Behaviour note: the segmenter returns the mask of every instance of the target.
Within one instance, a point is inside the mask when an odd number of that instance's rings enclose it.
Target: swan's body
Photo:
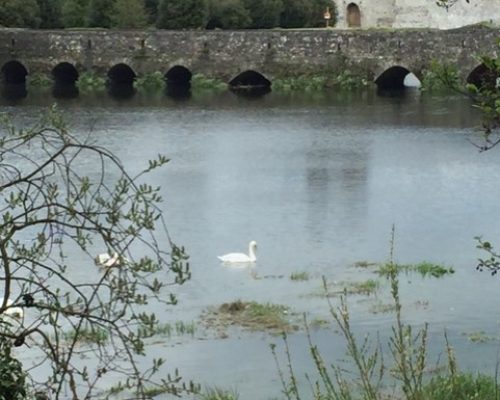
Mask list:
[[[120,266],[121,264],[120,258],[118,254],[118,253],[115,252],[112,257],[107,253],[103,253],[98,255],[95,259],[95,264],[104,268],[109,268],[115,266]]]
[[[7,301],[6,306],[9,307],[4,310],[3,314],[14,318],[22,319],[24,315],[23,308],[19,307],[12,307],[10,306],[14,303],[11,299],[7,299]],[[4,299],[0,299],[0,303],[2,303]]]
[[[224,263],[230,264],[252,263],[256,262],[256,252],[257,244],[254,240],[249,243],[249,254],[241,253],[231,253],[220,256],[218,256],[219,260],[220,260]]]

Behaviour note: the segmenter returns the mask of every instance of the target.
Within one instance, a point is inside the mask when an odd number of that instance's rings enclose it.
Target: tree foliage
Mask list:
[[[307,25],[309,27],[324,27],[325,25],[324,13],[328,7],[331,17],[329,23],[330,27],[336,25],[338,18],[338,11],[337,7],[335,3],[329,0],[311,0],[311,10],[309,19]]]
[[[280,17],[283,10],[283,4],[282,0],[243,0],[246,9],[248,9],[252,20],[250,28],[258,29],[262,29],[278,27],[280,23]]]
[[[251,22],[249,11],[245,8],[242,0],[211,0],[209,3],[209,11],[207,27],[209,29],[219,28],[222,29],[238,29],[247,28]]]
[[[113,27],[129,29],[130,28],[135,29],[145,27],[147,23],[147,15],[143,1],[144,0],[115,0],[112,17],[112,23]]]
[[[280,27],[285,28],[300,28],[306,26],[310,19],[312,11],[312,4],[310,1],[296,0],[283,0],[283,5],[282,10],[280,16]]]
[[[110,28],[112,25],[113,14],[114,8],[114,0],[90,0],[87,11],[86,22],[86,27],[91,27]]]
[[[184,29],[201,28],[205,26],[207,15],[207,4],[205,0],[160,0],[158,8],[158,15],[156,23],[156,27],[163,29]]]
[[[2,195],[0,233],[0,390],[10,390],[4,378],[19,385],[12,389],[22,394],[27,366],[23,370],[10,349],[12,345],[23,349],[23,355],[36,354],[36,364],[30,372],[42,377],[38,382],[30,374],[30,391],[43,391],[55,399],[64,398],[103,398],[105,390],[101,381],[104,376],[117,383],[112,391],[124,390],[136,399],[146,399],[148,387],[164,361],[159,358],[153,359],[149,368],[137,359],[147,353],[146,339],[155,334],[159,319],[152,310],[160,311],[175,304],[176,300],[168,285],[181,284],[191,277],[185,251],[171,242],[162,218],[160,189],[146,183],[147,173],[169,161],[163,157],[150,161],[143,171],[134,176],[129,175],[114,154],[92,142],[90,137],[81,139],[70,134],[60,114],[54,109],[31,128],[20,129],[6,119],[0,141],[0,191]],[[114,263],[100,270],[91,262],[96,253],[104,251],[116,255]],[[178,392],[179,376],[164,376],[155,387],[171,392]],[[9,316],[12,307],[22,307],[23,315],[19,320]]]
[[[64,0],[61,11],[62,15],[62,21],[63,25],[67,28],[80,27],[84,27],[85,25],[88,4],[88,0]]]
[[[7,27],[22,27],[37,28],[40,24],[40,9],[36,0],[0,0],[0,25]]]
[[[63,27],[62,20],[62,7],[61,0],[37,0],[38,5],[40,10],[40,28],[55,29]]]

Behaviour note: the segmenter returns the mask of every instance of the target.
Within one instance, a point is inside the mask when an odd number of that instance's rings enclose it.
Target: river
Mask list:
[[[497,149],[481,153],[470,143],[478,140],[479,117],[467,99],[456,96],[436,96],[409,89],[401,95],[383,96],[371,91],[350,93],[292,94],[271,93],[259,98],[242,97],[229,92],[215,94],[201,93],[175,100],[163,94],[152,96],[138,94],[127,99],[116,99],[105,94],[63,99],[36,93],[15,99],[0,98],[0,111],[12,113],[17,121],[31,121],[46,107],[56,101],[78,136],[90,134],[124,160],[127,168],[137,171],[160,152],[171,160],[166,167],[152,175],[153,183],[161,186],[170,235],[189,252],[193,278],[189,283],[174,289],[180,300],[173,312],[159,316],[168,321],[197,321],[205,308],[240,299],[289,305],[297,313],[307,312],[309,319],[329,319],[326,300],[313,294],[321,287],[321,277],[338,282],[378,278],[372,272],[353,267],[358,261],[383,262],[389,260],[391,229],[395,225],[394,260],[403,263],[433,262],[455,268],[454,275],[437,279],[409,275],[400,278],[405,320],[418,325],[429,321],[431,365],[443,351],[443,332],[446,327],[462,368],[494,373],[498,340],[472,344],[466,335],[479,331],[496,338],[499,321],[497,302],[500,292],[500,278],[474,270],[479,253],[473,238],[478,234],[494,241],[500,239],[500,184],[500,157]],[[154,346],[167,360],[167,371],[177,366],[184,377],[208,386],[235,389],[243,400],[279,397],[281,386],[268,343],[281,343],[280,338],[263,333],[238,332],[222,338],[199,329],[193,335],[169,338]],[[358,333],[388,333],[393,314],[370,312],[370,303],[387,301],[387,287],[382,278],[380,293],[370,296],[352,296],[349,301],[353,324]],[[259,242],[256,267],[235,269],[221,265],[215,256],[232,251],[246,251],[250,239]],[[312,334],[323,351],[333,362],[346,356],[342,338],[331,329],[319,329]],[[303,331],[290,336],[292,355],[300,377],[312,367]],[[298,283],[289,279],[291,273],[308,272],[309,279]]]

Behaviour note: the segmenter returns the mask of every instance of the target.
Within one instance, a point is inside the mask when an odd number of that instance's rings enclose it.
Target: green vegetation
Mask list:
[[[91,327],[84,327],[78,330],[79,331],[74,330],[69,332],[64,332],[62,335],[65,341],[73,341],[78,342],[82,344],[93,344],[104,345],[109,339],[109,335],[107,330],[97,327],[89,326]]]
[[[300,272],[291,273],[290,278],[292,281],[305,281],[309,280],[310,277],[308,272],[304,271]]]
[[[22,364],[12,355],[12,343],[11,339],[0,335],[0,399],[5,400],[24,400],[27,394],[26,385],[27,374],[24,372]]]
[[[456,67],[440,63],[436,61],[433,61],[429,69],[423,71],[423,77],[420,88],[422,91],[437,92],[449,91],[460,86],[460,79]]]
[[[203,393],[199,395],[200,400],[238,400],[239,396],[237,392],[235,391],[225,390],[218,388],[209,388]]]
[[[68,28],[86,28],[95,27],[102,28],[141,29],[149,27],[156,27],[162,29],[197,29],[202,28],[235,29],[256,28],[260,29],[280,27],[287,28],[325,27],[323,14],[328,7],[331,14],[330,27],[335,24],[337,17],[337,10],[334,3],[328,0],[123,0],[0,0],[0,25],[10,27],[51,29]]]
[[[370,295],[374,293],[379,287],[379,282],[375,280],[369,279],[362,282],[356,282],[346,283],[340,284],[344,287],[344,291],[348,294],[357,294]]]
[[[41,88],[45,88],[49,87],[53,85],[53,80],[48,77],[47,75],[43,74],[29,74],[27,77],[27,84],[34,87]]]
[[[164,76],[161,72],[157,71],[152,73],[146,74],[137,78],[134,82],[134,85],[137,89],[149,91],[156,90],[164,89],[166,85]]]
[[[196,74],[192,76],[191,82],[192,90],[226,90],[229,86],[224,82],[217,79],[208,78],[202,74]]]
[[[206,0],[159,0],[158,11],[156,22],[156,27],[162,29],[178,29],[201,28],[205,26],[208,10]]]
[[[378,290],[379,286],[379,282],[372,279],[367,280],[358,282],[349,282],[329,283],[321,287],[314,295],[316,296],[329,298],[330,297],[335,297],[348,294],[351,295],[369,295],[373,294]]]
[[[344,90],[350,90],[365,87],[369,85],[369,80],[361,74],[357,73],[354,73],[347,69],[345,69],[336,76],[333,81],[333,85],[339,87]]]
[[[79,77],[78,81],[76,83],[77,87],[83,92],[102,91],[105,89],[105,79],[98,76],[92,72],[83,72]]]
[[[4,173],[0,188],[5,204],[0,225],[0,250],[2,256],[0,316],[6,312],[9,298],[14,298],[29,317],[0,323],[0,392],[1,399],[24,399],[26,392],[46,391],[54,398],[91,398],[97,384],[105,388],[104,371],[111,373],[121,385],[134,393],[134,398],[145,400],[147,389],[153,386],[175,394],[190,390],[176,377],[171,380],[154,376],[165,360],[152,356],[138,364],[138,358],[148,355],[145,332],[154,332],[161,323],[150,309],[157,305],[176,305],[177,298],[165,287],[182,284],[190,278],[188,258],[183,248],[156,238],[168,236],[160,207],[162,200],[159,189],[148,184],[148,173],[167,163],[168,159],[161,155],[146,162],[141,171],[128,173],[118,158],[108,150],[95,144],[87,137],[79,138],[71,134],[62,114],[54,106],[30,127],[19,127],[3,115],[0,148]],[[69,278],[92,263],[92,253],[101,250],[127,255],[128,263],[96,273],[80,275],[77,283]],[[31,369],[24,369],[10,346],[17,346],[22,353],[42,355],[37,362],[40,370],[50,371],[50,378],[44,382],[33,378]],[[194,327],[178,323],[175,328],[179,332],[190,332]],[[131,249],[142,248],[140,258],[134,258]],[[82,357],[81,345],[91,352],[91,357]],[[18,168],[20,158],[27,162],[21,173]],[[90,171],[80,169],[83,164],[96,166]],[[69,252],[81,254],[68,262]],[[23,240],[29,234],[34,240]],[[163,276],[160,282],[155,276]]]
[[[430,400],[493,400],[498,398],[499,388],[496,382],[495,378],[487,376],[483,374],[457,373],[449,375],[433,377],[423,388],[423,399]]]
[[[476,331],[470,333],[464,334],[467,336],[468,340],[474,343],[483,343],[491,341],[498,340],[498,338],[486,335],[484,331]]]
[[[425,261],[417,264],[393,264],[389,263],[379,266],[376,272],[381,275],[386,277],[390,275],[392,269],[396,268],[397,272],[406,272],[404,273],[415,272],[420,274],[424,277],[429,276],[439,278],[445,275],[452,274],[455,272],[453,268],[447,267]]]
[[[203,319],[210,328],[226,329],[228,326],[234,325],[255,331],[259,330],[274,333],[279,333],[285,331],[290,331],[297,328],[289,321],[289,310],[286,306],[267,303],[261,304],[253,301],[247,302],[239,300],[234,302],[223,304],[215,310],[209,310],[203,315]]]
[[[367,260],[361,260],[363,261],[358,261],[354,263],[354,267],[361,268],[367,268],[371,266],[377,265],[377,263],[373,262],[365,261]]]

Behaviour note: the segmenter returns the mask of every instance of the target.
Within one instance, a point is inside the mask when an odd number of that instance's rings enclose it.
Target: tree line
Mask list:
[[[335,24],[337,14],[335,5],[332,0],[0,0],[0,26],[7,27],[49,29],[76,28],[100,28],[139,29],[153,27],[160,29],[248,29],[321,27],[325,25],[324,13],[328,7],[331,14],[330,26]]]

